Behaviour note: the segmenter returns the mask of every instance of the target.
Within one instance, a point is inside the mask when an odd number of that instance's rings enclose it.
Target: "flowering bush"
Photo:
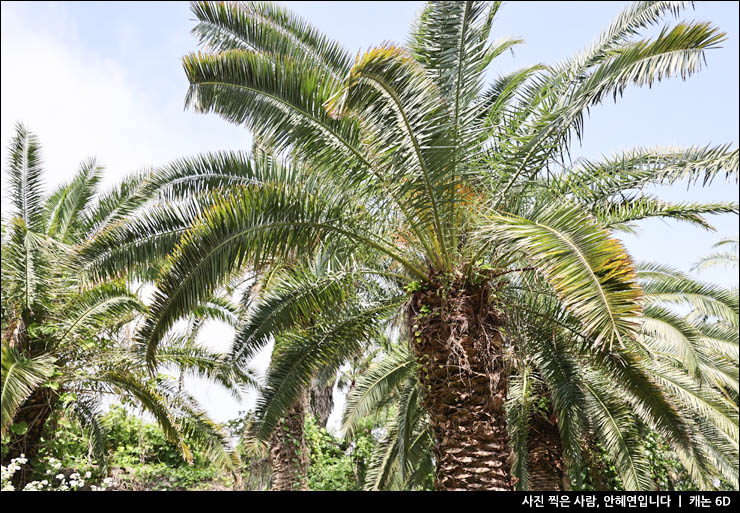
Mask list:
[[[62,466],[61,462],[53,458],[49,458],[45,463],[49,467],[46,471],[47,479],[32,481],[26,484],[22,491],[63,491],[78,490],[85,486],[86,480],[91,478],[92,474],[89,471],[82,475],[78,472],[73,472],[67,476],[60,471]],[[22,453],[19,458],[12,459],[8,466],[1,466],[1,491],[15,491],[15,487],[12,483],[12,479],[16,472],[21,469],[21,465],[26,464],[28,461]],[[89,489],[93,491],[103,491],[113,485],[115,480],[107,476],[99,485],[90,485]]]

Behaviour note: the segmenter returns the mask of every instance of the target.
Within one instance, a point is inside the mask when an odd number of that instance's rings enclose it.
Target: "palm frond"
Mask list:
[[[134,215],[129,215],[107,225],[107,227],[94,237],[85,241],[78,251],[78,258],[83,275],[87,277],[93,282],[97,282],[129,276],[138,277],[149,277],[154,265],[156,273],[167,255],[172,252],[183,235],[199,217],[207,203],[194,199],[189,201],[151,207]]]
[[[362,420],[374,412],[391,399],[393,392],[405,381],[415,373],[415,364],[413,356],[407,347],[403,344],[396,347],[389,353],[368,368],[359,378],[352,389],[347,395],[342,420],[342,431],[345,437],[351,437]]]
[[[372,230],[354,208],[341,198],[332,197],[325,191],[313,190],[307,186],[297,187],[267,184],[259,188],[237,188],[227,198],[214,198],[215,206],[204,213],[201,219],[183,236],[170,260],[165,274],[160,278],[148,319],[139,334],[140,339],[149,346],[149,359],[153,361],[157,343],[176,320],[189,312],[234,273],[248,266],[252,269],[261,269],[273,259],[290,259],[296,246],[308,252],[320,242],[330,246],[341,239],[357,241],[378,250],[415,269],[406,260],[389,249],[382,241],[377,242],[366,235]],[[352,227],[362,224],[365,231]]]
[[[713,247],[718,248],[724,246],[730,246],[730,251],[719,251],[703,257],[696,262],[692,268],[695,272],[718,267],[732,270],[738,267],[738,251],[739,246],[737,237],[733,239],[725,239],[715,244]]]
[[[337,370],[347,358],[359,352],[364,344],[368,344],[377,337],[380,326],[383,320],[388,318],[401,303],[402,297],[394,297],[363,305],[347,305],[341,314],[336,311],[333,318],[305,329],[288,332],[278,340],[262,394],[258,402],[256,413],[258,420],[255,435],[265,441],[286,411],[294,404],[300,393],[308,387],[313,376],[323,369]]]
[[[57,344],[61,345],[74,335],[75,330],[94,325],[98,331],[110,320],[127,316],[133,313],[141,313],[145,312],[145,307],[138,297],[123,286],[113,283],[107,283],[91,289],[81,294],[71,301],[65,313],[65,319],[58,324],[59,336]]]
[[[704,229],[713,231],[716,229],[705,219],[704,214],[715,215],[726,213],[738,214],[738,204],[730,202],[702,203],[693,203],[689,202],[671,203],[649,196],[639,196],[639,197],[613,201],[606,201],[597,205],[591,211],[604,226],[617,228],[621,225],[639,220],[651,218],[667,218],[687,222]]]
[[[340,83],[318,68],[313,68],[284,56],[271,56],[258,53],[232,50],[215,55],[192,54],[183,58],[183,65],[190,84],[185,104],[200,112],[214,112],[233,123],[245,125],[260,140],[267,141],[274,152],[293,152],[315,166],[325,169],[338,169],[337,153],[342,155],[342,174],[347,176],[347,180],[359,185],[367,176],[370,165],[360,146],[360,135],[356,122],[351,119],[334,119],[329,116],[324,105],[338,89]]]
[[[521,41],[516,39],[508,39],[489,44],[488,39],[494,18],[501,5],[499,1],[487,6],[486,2],[467,1],[463,2],[429,2],[420,15],[410,37],[409,46],[414,59],[422,65],[429,76],[440,89],[440,93],[450,107],[450,122],[453,128],[453,145],[461,149],[468,148],[470,137],[477,138],[476,125],[468,121],[479,112],[470,108],[482,89],[481,78],[487,66],[494,58]]]
[[[724,170],[728,181],[733,175],[737,181],[739,164],[738,149],[732,151],[729,145],[709,146],[703,147],[673,148],[637,148],[597,162],[581,159],[571,168],[548,184],[559,194],[571,195],[580,201],[589,203],[601,201],[634,190],[639,190],[649,185],[672,184],[680,180],[687,179],[691,184],[700,180],[706,185]]]
[[[586,411],[590,418],[594,429],[615,464],[615,468],[622,480],[626,490],[648,490],[654,488],[651,480],[646,456],[640,445],[637,429],[631,410],[625,403],[620,401],[614,394],[609,392],[609,384],[590,379],[585,382],[585,388],[587,392]]]
[[[434,228],[434,252],[426,256],[441,268],[449,268],[449,233],[443,219],[449,219],[454,188],[449,166],[454,154],[449,146],[451,128],[448,123],[440,122],[442,117],[449,115],[449,108],[442,99],[435,84],[424,72],[423,68],[403,49],[389,45],[369,50],[353,67],[344,87],[328,104],[329,111],[343,119],[354,117],[362,118],[374,164],[379,169],[394,170],[401,174],[384,176],[387,182],[404,186],[390,193],[404,199],[405,206],[414,213],[415,225],[424,229]]]
[[[347,291],[360,276],[354,273],[341,270],[318,275],[305,268],[294,266],[287,271],[280,273],[260,295],[258,303],[237,329],[231,351],[231,357],[238,361],[248,361],[267,344],[270,338],[292,328],[299,327],[317,317],[323,311],[339,306],[347,300]]]
[[[45,233],[63,242],[72,242],[69,232],[74,230],[86,208],[92,200],[102,176],[102,167],[93,159],[89,159],[80,165],[79,171],[69,184],[61,187],[47,200],[48,219]]]
[[[237,399],[241,399],[241,392],[246,390],[259,388],[259,381],[256,371],[243,365],[238,365],[222,353],[215,352],[204,345],[196,342],[189,336],[169,336],[162,342],[157,352],[157,360],[160,365],[166,367],[173,365],[180,372],[187,375],[200,377],[218,383],[226,390],[230,391]],[[145,363],[144,358],[141,363]]]
[[[6,243],[3,248],[2,257],[3,275],[6,281],[3,285],[4,292],[8,301],[15,306],[19,314],[37,308],[48,299],[46,292],[50,289],[52,275],[50,267],[49,256],[45,250],[47,240],[42,236],[30,231],[21,217],[15,217],[10,220],[9,232]]]
[[[720,320],[732,326],[738,327],[738,316],[740,312],[737,293],[713,284],[703,283],[693,279],[680,271],[669,266],[645,263],[637,266],[637,275],[645,294],[643,299],[649,304],[680,305],[689,307],[700,315]]]
[[[330,40],[298,16],[273,3],[257,2],[191,2],[191,11],[200,22],[191,32],[199,38],[199,44],[216,53],[235,49],[250,50],[276,56],[304,59],[338,79],[343,78],[351,64],[350,55],[338,44]]]
[[[44,383],[54,372],[54,359],[49,353],[32,358],[28,358],[3,341],[2,346],[2,399],[0,403],[2,407],[1,429],[3,435],[11,425],[18,409],[37,387]]]
[[[585,332],[592,336],[594,346],[611,345],[616,341],[622,344],[624,339],[633,338],[637,332],[637,325],[630,318],[639,312],[637,301],[642,293],[636,283],[633,266],[623,247],[602,228],[578,209],[566,204],[555,208],[546,209],[536,214],[532,219],[502,214],[492,214],[485,217],[487,224],[477,235],[486,243],[507,243],[512,250],[520,251],[526,259],[536,264],[538,271],[544,275],[571,313],[581,321]]]
[[[40,144],[36,136],[27,130],[23,124],[17,123],[15,127],[15,134],[10,143],[7,170],[9,176],[10,198],[14,208],[14,214],[20,217],[29,230],[39,233],[43,233],[44,206],[43,201],[43,189],[44,185],[42,176],[43,170],[40,154]]]
[[[76,399],[65,403],[66,410],[71,416],[77,420],[82,430],[87,435],[94,457],[104,472],[107,470],[107,428],[101,418],[101,404],[98,397],[88,394],[76,394]]]
[[[672,15],[676,17],[691,2],[669,1],[641,1],[634,3],[626,8],[613,20],[608,28],[601,33],[591,46],[569,63],[572,75],[576,76],[593,65],[608,58],[613,50],[618,48],[632,36],[636,35],[642,30],[650,27],[663,20],[666,15]]]
[[[508,396],[506,407],[507,415],[507,423],[513,454],[511,469],[512,476],[517,478],[516,489],[520,491],[529,489],[529,478],[527,469],[528,463],[528,444],[529,422],[533,397],[531,380],[532,381],[531,369],[525,367],[512,379],[509,385]]]

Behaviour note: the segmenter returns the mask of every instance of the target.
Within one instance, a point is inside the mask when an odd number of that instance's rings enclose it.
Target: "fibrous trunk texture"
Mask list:
[[[16,490],[20,490],[30,481],[33,470],[30,464],[31,460],[36,457],[40,446],[44,426],[51,415],[58,396],[54,391],[48,388],[37,388],[28,398],[19,409],[14,420],[14,424],[26,423],[28,429],[21,435],[10,433],[8,444],[8,451],[1,464],[7,466],[11,460],[19,457],[23,454],[30,463],[23,464],[13,477],[12,483]]]
[[[272,484],[271,489],[276,491],[297,490],[305,489],[306,470],[308,465],[308,454],[303,429],[305,416],[308,406],[308,394],[304,393],[278,425],[271,436],[269,452],[272,470]]]
[[[557,491],[569,489],[559,432],[554,418],[547,418],[542,415],[535,415],[531,421],[528,439],[528,473],[530,490]]]
[[[459,272],[453,281],[447,281],[434,277],[424,289],[414,292],[409,306],[408,321],[424,393],[423,399],[434,433],[435,487],[440,490],[512,490],[510,466],[511,453],[504,406],[507,388],[507,372],[503,351],[503,340],[499,328],[503,324],[501,313],[492,306],[490,289],[486,280],[477,283],[467,283]]]
[[[311,383],[310,392],[310,410],[320,426],[325,428],[334,405],[333,398],[333,384],[325,385],[318,380],[314,379]]]

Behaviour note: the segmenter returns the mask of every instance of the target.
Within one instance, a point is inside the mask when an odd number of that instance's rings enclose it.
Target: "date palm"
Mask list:
[[[256,186],[289,178],[294,171],[274,158],[261,147],[256,146],[252,157],[238,152],[226,152],[181,159],[154,171],[139,179],[136,187],[131,187],[129,202],[133,204],[126,215],[100,232],[96,238],[81,248],[80,252],[85,272],[96,282],[124,277],[154,281],[181,239],[192,225],[218,203],[220,195],[228,193],[232,186]],[[309,410],[324,424],[330,412],[332,388],[316,376],[290,408],[271,439],[272,487],[278,489],[300,488],[306,460],[303,439],[303,417]],[[240,319],[237,335],[252,328],[251,319],[260,319],[260,313],[275,307],[270,295],[278,292],[285,281],[307,272],[310,255],[303,254],[298,258],[293,258],[257,269],[243,266],[218,291],[232,294],[246,285],[237,314]],[[290,326],[305,327],[312,320],[305,311],[292,312],[289,324],[282,325],[269,335],[275,337]],[[229,359],[248,372],[250,361],[239,355],[246,354],[235,347]],[[191,305],[185,319],[203,308],[201,302]],[[260,338],[260,348],[267,344],[270,337]],[[287,307],[278,305],[281,312],[288,311]],[[318,256],[314,264],[322,265]],[[153,355],[149,353],[148,358],[151,364]],[[157,346],[157,356],[163,349]],[[195,335],[191,328],[190,339]],[[150,365],[152,372],[157,365]]]
[[[610,380],[611,370],[596,368],[590,355],[572,351],[568,339],[578,327],[554,312],[536,322],[518,316],[512,320],[517,345],[507,404],[509,427],[515,456],[512,471],[519,489],[562,489],[567,468],[578,478],[578,469],[586,465],[592,473],[597,470],[580,447],[599,440],[607,450],[607,457],[626,487],[651,487],[645,455],[640,445],[641,419],[624,415],[639,406],[629,389],[619,390],[620,380]],[[736,486],[738,474],[731,462],[737,457],[738,309],[736,292],[693,280],[674,269],[653,264],[638,267],[638,277],[644,290],[639,351],[645,356],[635,361],[654,377],[685,419],[690,419],[695,455],[687,454],[675,446],[677,454],[698,487],[707,488],[718,477]],[[378,447],[366,483],[367,489],[404,489],[415,486],[429,464],[431,443],[428,419],[419,403],[408,391],[419,388],[412,352],[402,343],[374,364],[348,395],[343,422],[345,432],[350,436],[355,426],[368,416],[375,417],[394,404],[395,411],[386,427],[386,435]],[[553,293],[532,283],[517,289],[530,295],[530,302]],[[510,303],[520,302],[521,310],[542,313],[549,310],[512,297]],[[601,406],[608,397],[609,409]]]
[[[550,285],[559,308],[578,324],[579,344],[589,347],[594,359],[618,371],[625,387],[645,405],[636,412],[655,425],[664,437],[688,451],[690,444],[685,424],[649,375],[630,358],[639,335],[640,291],[632,261],[611,231],[648,217],[674,218],[707,227],[703,214],[738,212],[735,204],[670,203],[643,192],[646,185],[672,183],[681,179],[710,181],[720,174],[737,179],[738,152],[726,146],[638,149],[598,161],[568,161],[571,139],[583,136],[584,112],[631,85],[649,85],[674,75],[684,78],[700,70],[706,51],[717,47],[725,36],[709,23],[680,21],[651,39],[639,33],[683,9],[683,2],[643,2],[627,8],[586,51],[556,66],[535,66],[504,76],[484,88],[483,74],[497,56],[520,41],[512,39],[488,41],[500,3],[433,2],[422,11],[405,47],[385,44],[351,60],[350,54],[302,20],[270,3],[193,3],[198,23],[194,31],[206,49],[182,59],[190,85],[185,103],[198,112],[212,112],[247,128],[277,152],[290,152],[296,165],[282,177],[233,187],[227,195],[214,199],[170,254],[148,318],[137,339],[148,348],[151,365],[160,340],[173,324],[234,274],[320,247],[351,244],[371,255],[367,275],[395,275],[395,285],[408,291],[401,307],[418,366],[423,400],[433,431],[436,486],[441,489],[511,489],[510,442],[504,407],[511,370],[505,355],[513,343],[509,320],[520,310],[499,291],[516,283],[518,275],[535,275]],[[306,359],[340,362],[352,351],[325,344],[303,355],[294,373],[316,370]],[[278,385],[264,400],[286,405],[298,398],[300,387]],[[225,166],[222,160],[203,164],[215,175]]]
[[[370,324],[399,305],[399,296],[378,295],[379,284],[373,285],[364,280],[363,269],[346,258],[336,258],[343,252],[334,247],[333,258],[321,253],[308,263],[305,257],[288,265],[275,266],[261,275],[257,292],[249,293],[249,307],[243,322],[237,328],[230,359],[239,366],[247,364],[255,353],[274,340],[274,347],[266,381],[258,398],[254,434],[263,439],[269,437],[273,472],[272,489],[285,490],[303,487],[307,461],[303,429],[306,414],[311,413],[325,423],[328,413],[309,403],[320,383],[328,383],[327,389],[330,394],[342,359],[323,361],[315,350],[317,345],[342,346],[350,355],[361,350],[362,342],[375,332]],[[277,401],[264,401],[264,397],[273,397],[276,387],[297,392],[286,396],[280,395]]]
[[[91,438],[97,456],[104,464],[106,432],[98,419],[104,397],[112,395],[128,399],[153,414],[171,440],[179,445],[185,458],[190,459],[192,443],[229,467],[232,463],[222,433],[192,398],[163,373],[150,376],[145,370],[145,349],[130,339],[147,308],[123,278],[94,282],[87,280],[79,250],[127,212],[126,182],[106,195],[97,192],[103,169],[92,160],[84,161],[74,179],[60,186],[48,197],[43,194],[43,170],[38,139],[19,124],[11,144],[8,168],[12,214],[7,223],[3,219],[2,256],[2,433],[8,460],[23,454],[30,460],[35,458],[48,420],[64,411],[78,419]],[[199,375],[219,382],[234,391],[253,381],[250,375],[228,365],[226,359],[174,330],[168,334],[159,354],[161,370],[175,368],[184,373]],[[233,310],[223,298],[213,297],[202,303],[194,314],[200,319],[233,317]],[[31,468],[28,464],[16,475],[17,485],[29,480]]]

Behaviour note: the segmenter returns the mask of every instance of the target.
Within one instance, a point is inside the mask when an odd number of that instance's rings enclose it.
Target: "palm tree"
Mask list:
[[[168,437],[180,447],[186,460],[191,458],[191,443],[227,466],[233,464],[221,432],[187,393],[178,389],[175,381],[160,373],[150,376],[145,370],[145,349],[130,340],[146,307],[123,278],[93,283],[88,282],[78,250],[122,215],[121,191],[127,183],[106,195],[96,193],[103,170],[94,160],[85,161],[71,182],[59,186],[48,198],[43,195],[43,170],[38,139],[18,123],[11,145],[8,169],[13,210],[7,223],[3,219],[2,256],[2,435],[9,450],[3,458],[9,460],[24,454],[30,460],[36,456],[47,421],[64,410],[79,420],[94,442],[97,457],[104,463],[105,433],[99,419],[103,397],[112,395],[129,398],[154,415]],[[174,367],[183,373],[199,375],[219,382],[235,392],[255,380],[248,374],[230,366],[222,355],[216,354],[187,336],[171,330],[158,357],[163,370]],[[223,298],[213,297],[203,302],[195,313],[199,320],[233,317],[233,310]],[[30,478],[31,466],[27,464],[15,478],[19,486]]]
[[[338,369],[336,363],[329,362],[325,365],[315,359],[308,361],[312,367],[300,373],[293,372],[294,366],[301,365],[300,356],[305,344],[317,343],[344,344],[350,350],[359,351],[359,344],[366,333],[357,331],[352,325],[358,321],[355,316],[362,313],[362,299],[372,301],[373,287],[361,279],[362,269],[346,259],[337,257],[343,253],[335,247],[332,255],[320,254],[308,263],[305,257],[285,265],[276,265],[262,275],[255,289],[250,292],[248,309],[243,322],[237,328],[230,359],[238,365],[244,365],[272,339],[275,343],[267,380],[260,392],[270,396],[276,385],[276,376],[286,376],[290,382],[279,382],[278,387],[293,386],[299,392],[285,402],[265,403],[258,397],[257,414],[262,422],[256,425],[258,436],[269,437],[272,469],[272,490],[286,490],[303,487],[308,462],[303,430],[306,414],[312,413],[322,426],[326,424],[331,408],[318,408],[310,402],[318,393],[331,394]]]
[[[148,347],[151,365],[159,342],[173,324],[234,274],[320,247],[351,244],[370,254],[367,276],[394,276],[396,286],[407,291],[403,314],[418,366],[424,404],[433,430],[436,485],[439,489],[511,489],[510,442],[505,410],[510,369],[506,355],[512,344],[509,320],[520,308],[505,301],[501,292],[517,285],[517,275],[535,275],[547,283],[578,335],[573,340],[624,380],[623,385],[647,406],[637,411],[669,440],[689,451],[687,427],[657,386],[629,354],[639,336],[640,291],[631,259],[610,231],[648,217],[672,218],[707,226],[703,214],[737,212],[737,204],[673,204],[644,193],[645,186],[685,179],[710,181],[724,171],[727,177],[737,177],[738,153],[727,146],[638,149],[598,161],[568,161],[571,138],[583,136],[584,112],[631,85],[649,85],[672,76],[686,77],[700,70],[706,51],[718,47],[725,35],[706,22],[679,22],[653,38],[641,37],[639,32],[682,10],[683,3],[645,2],[626,8],[588,50],[556,66],[535,66],[501,77],[484,89],[482,75],[497,56],[520,41],[511,39],[488,42],[499,3],[435,2],[423,9],[405,47],[384,44],[353,60],[347,52],[299,18],[272,4],[201,2],[191,7],[199,22],[194,30],[207,51],[187,55],[182,62],[191,85],[185,102],[199,112],[214,112],[234,123],[243,124],[278,153],[289,152],[296,164],[286,175],[232,188],[228,195],[217,199],[182,237],[159,281],[152,309],[137,339]],[[303,355],[294,372],[315,372],[306,359],[337,363],[351,354],[345,347],[324,345]],[[287,406],[298,398],[299,387],[277,386],[264,400]],[[216,175],[225,167],[222,159],[203,162]]]
[[[181,238],[199,217],[207,214],[224,190],[234,185],[253,186],[289,177],[292,171],[257,145],[252,158],[238,152],[218,153],[182,159],[140,177],[133,177],[134,186],[129,186],[122,195],[131,205],[120,219],[99,232],[95,239],[85,244],[80,250],[84,272],[97,282],[124,277],[149,281],[157,280],[159,271]],[[327,384],[317,377],[304,390],[310,395],[296,400],[272,439],[270,445],[273,475],[272,486],[281,489],[300,488],[307,460],[303,435],[303,418],[308,409],[325,424],[331,409],[332,384]],[[255,304],[264,309],[262,302],[271,294],[271,284],[291,274],[290,267],[297,263],[282,262],[262,269],[244,268],[219,288],[219,294],[231,295],[244,288],[238,311],[233,312],[239,319],[239,332],[250,329],[251,309]],[[229,359],[250,374],[249,361],[237,355],[245,352],[235,348]],[[288,324],[280,329],[310,323],[310,318],[296,311]],[[187,319],[203,307],[203,303],[196,303],[183,318]],[[190,328],[189,338],[194,339],[200,326],[188,321]],[[303,267],[298,268],[297,273],[305,272],[305,261],[311,259],[302,254]],[[261,349],[270,338],[260,338]],[[153,354],[148,354],[149,362],[153,362]],[[267,309],[276,306],[268,303]],[[214,167],[216,160],[221,164]]]
[[[605,442],[608,458],[626,486],[650,486],[639,474],[649,475],[639,436],[642,422],[631,411],[650,406],[637,404],[628,387],[620,391],[620,380],[610,380],[610,369],[593,368],[594,360],[587,354],[574,353],[568,343],[569,328],[567,318],[559,318],[559,325],[545,320],[538,323],[512,318],[517,346],[507,404],[508,425],[514,451],[512,471],[518,489],[558,490],[568,486],[568,469],[577,479],[583,466],[592,474],[600,472],[586,449],[596,441]],[[676,270],[656,264],[639,265],[638,276],[643,289],[640,346],[644,357],[635,361],[657,380],[684,417],[691,420],[696,456],[688,456],[677,446],[676,452],[697,485],[706,488],[718,477],[737,487],[737,468],[730,463],[737,458],[738,318],[737,292],[698,282]],[[350,437],[356,425],[368,416],[375,417],[392,403],[395,409],[368,473],[367,489],[403,489],[414,485],[429,461],[431,445],[423,434],[429,430],[428,419],[416,402],[402,399],[419,386],[411,353],[403,343],[372,365],[348,396],[343,421],[345,431]],[[520,289],[530,294],[530,300],[553,293],[530,283]],[[543,313],[548,309],[521,302],[522,309]],[[601,407],[605,397],[611,402],[608,409]]]

